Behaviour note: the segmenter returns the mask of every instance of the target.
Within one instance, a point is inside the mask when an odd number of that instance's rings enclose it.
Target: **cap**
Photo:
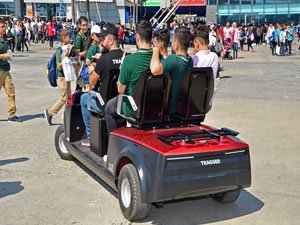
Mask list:
[[[104,37],[109,34],[114,36],[116,39],[118,36],[118,30],[114,24],[111,24],[107,23],[109,24],[104,24],[101,31],[100,36],[103,37]]]
[[[100,34],[101,30],[99,26],[97,25],[93,25],[95,26],[92,26],[91,30],[91,34],[96,33],[96,34]]]

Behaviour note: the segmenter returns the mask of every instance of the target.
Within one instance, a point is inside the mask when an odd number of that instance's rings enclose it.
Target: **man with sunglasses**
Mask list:
[[[102,40],[101,39],[102,52],[105,52],[98,60],[95,68],[90,75],[89,80],[90,87],[97,91],[97,85],[100,80],[102,81],[108,78],[105,76],[109,75],[110,71],[119,69],[124,53],[119,47],[117,43],[118,35],[118,30],[114,24],[108,24],[103,25],[101,33],[100,32],[99,36]],[[90,147],[90,112],[87,106],[88,99],[90,98],[90,108],[94,111],[102,114],[103,113],[97,105],[97,101],[96,93],[92,91],[93,92],[83,94],[81,97],[81,108],[82,114],[86,129],[87,138],[82,140],[81,143],[84,146]]]

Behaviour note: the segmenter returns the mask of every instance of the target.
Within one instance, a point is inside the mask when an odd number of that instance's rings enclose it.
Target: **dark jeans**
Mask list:
[[[288,50],[288,54],[291,55],[292,47],[292,42],[294,41],[287,41]]]
[[[110,132],[118,128],[118,124],[116,120],[117,117],[119,117],[117,113],[118,96],[114,97],[116,98],[113,98],[107,102],[107,104],[105,108],[105,114],[107,129],[109,136],[110,134]]]
[[[272,50],[272,55],[275,55],[276,53],[276,49],[277,43],[275,42],[271,42]]]
[[[240,47],[243,52],[244,49],[243,48],[245,40],[244,42],[244,39],[241,39],[240,42]]]
[[[254,51],[253,46],[252,48],[252,43],[253,43],[251,39],[247,39],[248,51],[249,51],[251,47],[252,51]]]
[[[9,41],[9,47],[14,53],[15,49],[15,37],[12,37],[12,40]]]
[[[54,36],[50,36],[48,37],[49,39],[50,48],[54,48],[53,47]]]

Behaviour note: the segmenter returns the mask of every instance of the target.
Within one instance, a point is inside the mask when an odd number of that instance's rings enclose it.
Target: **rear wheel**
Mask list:
[[[119,204],[124,217],[130,221],[135,221],[140,220],[147,217],[150,213],[152,208],[152,204],[148,203],[143,203],[141,197],[141,190],[139,177],[136,168],[131,164],[126,164],[121,170],[118,183],[118,194]]]
[[[65,160],[74,160],[74,158],[69,152],[66,147],[64,143],[64,137],[65,133],[64,131],[64,127],[65,126],[61,125],[57,128],[55,135],[55,144],[56,150],[60,157]]]
[[[227,192],[219,193],[211,195],[212,198],[216,201],[220,203],[224,203],[223,204],[227,203],[231,203],[235,201],[236,201],[240,194],[240,189],[236,189],[238,190],[229,191]]]

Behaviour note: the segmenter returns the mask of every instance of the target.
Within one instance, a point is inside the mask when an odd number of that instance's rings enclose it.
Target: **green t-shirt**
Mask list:
[[[127,95],[132,96],[133,94],[134,87],[137,81],[141,75],[145,70],[150,68],[150,64],[153,52],[153,50],[151,49],[139,49],[136,53],[126,56],[122,65],[119,77],[119,82],[124,85],[126,85],[125,95]],[[124,112],[126,116],[131,116],[132,109],[130,103],[126,100],[125,100],[122,107]]]
[[[56,54],[56,60],[58,75],[60,77],[65,77],[64,74],[63,69],[61,70],[58,69],[58,64],[62,62],[62,59],[65,57],[62,57],[62,51],[61,47],[58,47],[55,54]],[[74,47],[71,49],[71,53],[70,51],[69,57],[74,57],[75,55],[75,49]]]
[[[176,107],[178,99],[179,93],[179,87],[184,77],[187,73],[189,69],[193,67],[193,61],[191,57],[187,56],[171,54],[170,56],[160,62],[164,65],[163,66],[164,75],[168,75],[169,74],[172,81],[170,96],[170,109],[169,114],[172,114],[176,112]]]
[[[87,52],[87,57],[85,57],[91,61],[93,60],[92,56],[94,56],[98,53],[100,53],[100,49],[99,46],[94,43],[92,43]]]
[[[80,32],[79,32],[76,37],[74,43],[75,50],[78,50],[79,52],[83,52],[86,44],[86,37]],[[81,60],[85,60],[85,57],[81,57]]]
[[[4,59],[0,59],[0,70],[3,71],[9,71],[10,69],[10,63],[8,63],[8,60]],[[6,41],[2,38],[0,38],[0,54],[4,54],[7,53],[8,48],[9,49]]]

